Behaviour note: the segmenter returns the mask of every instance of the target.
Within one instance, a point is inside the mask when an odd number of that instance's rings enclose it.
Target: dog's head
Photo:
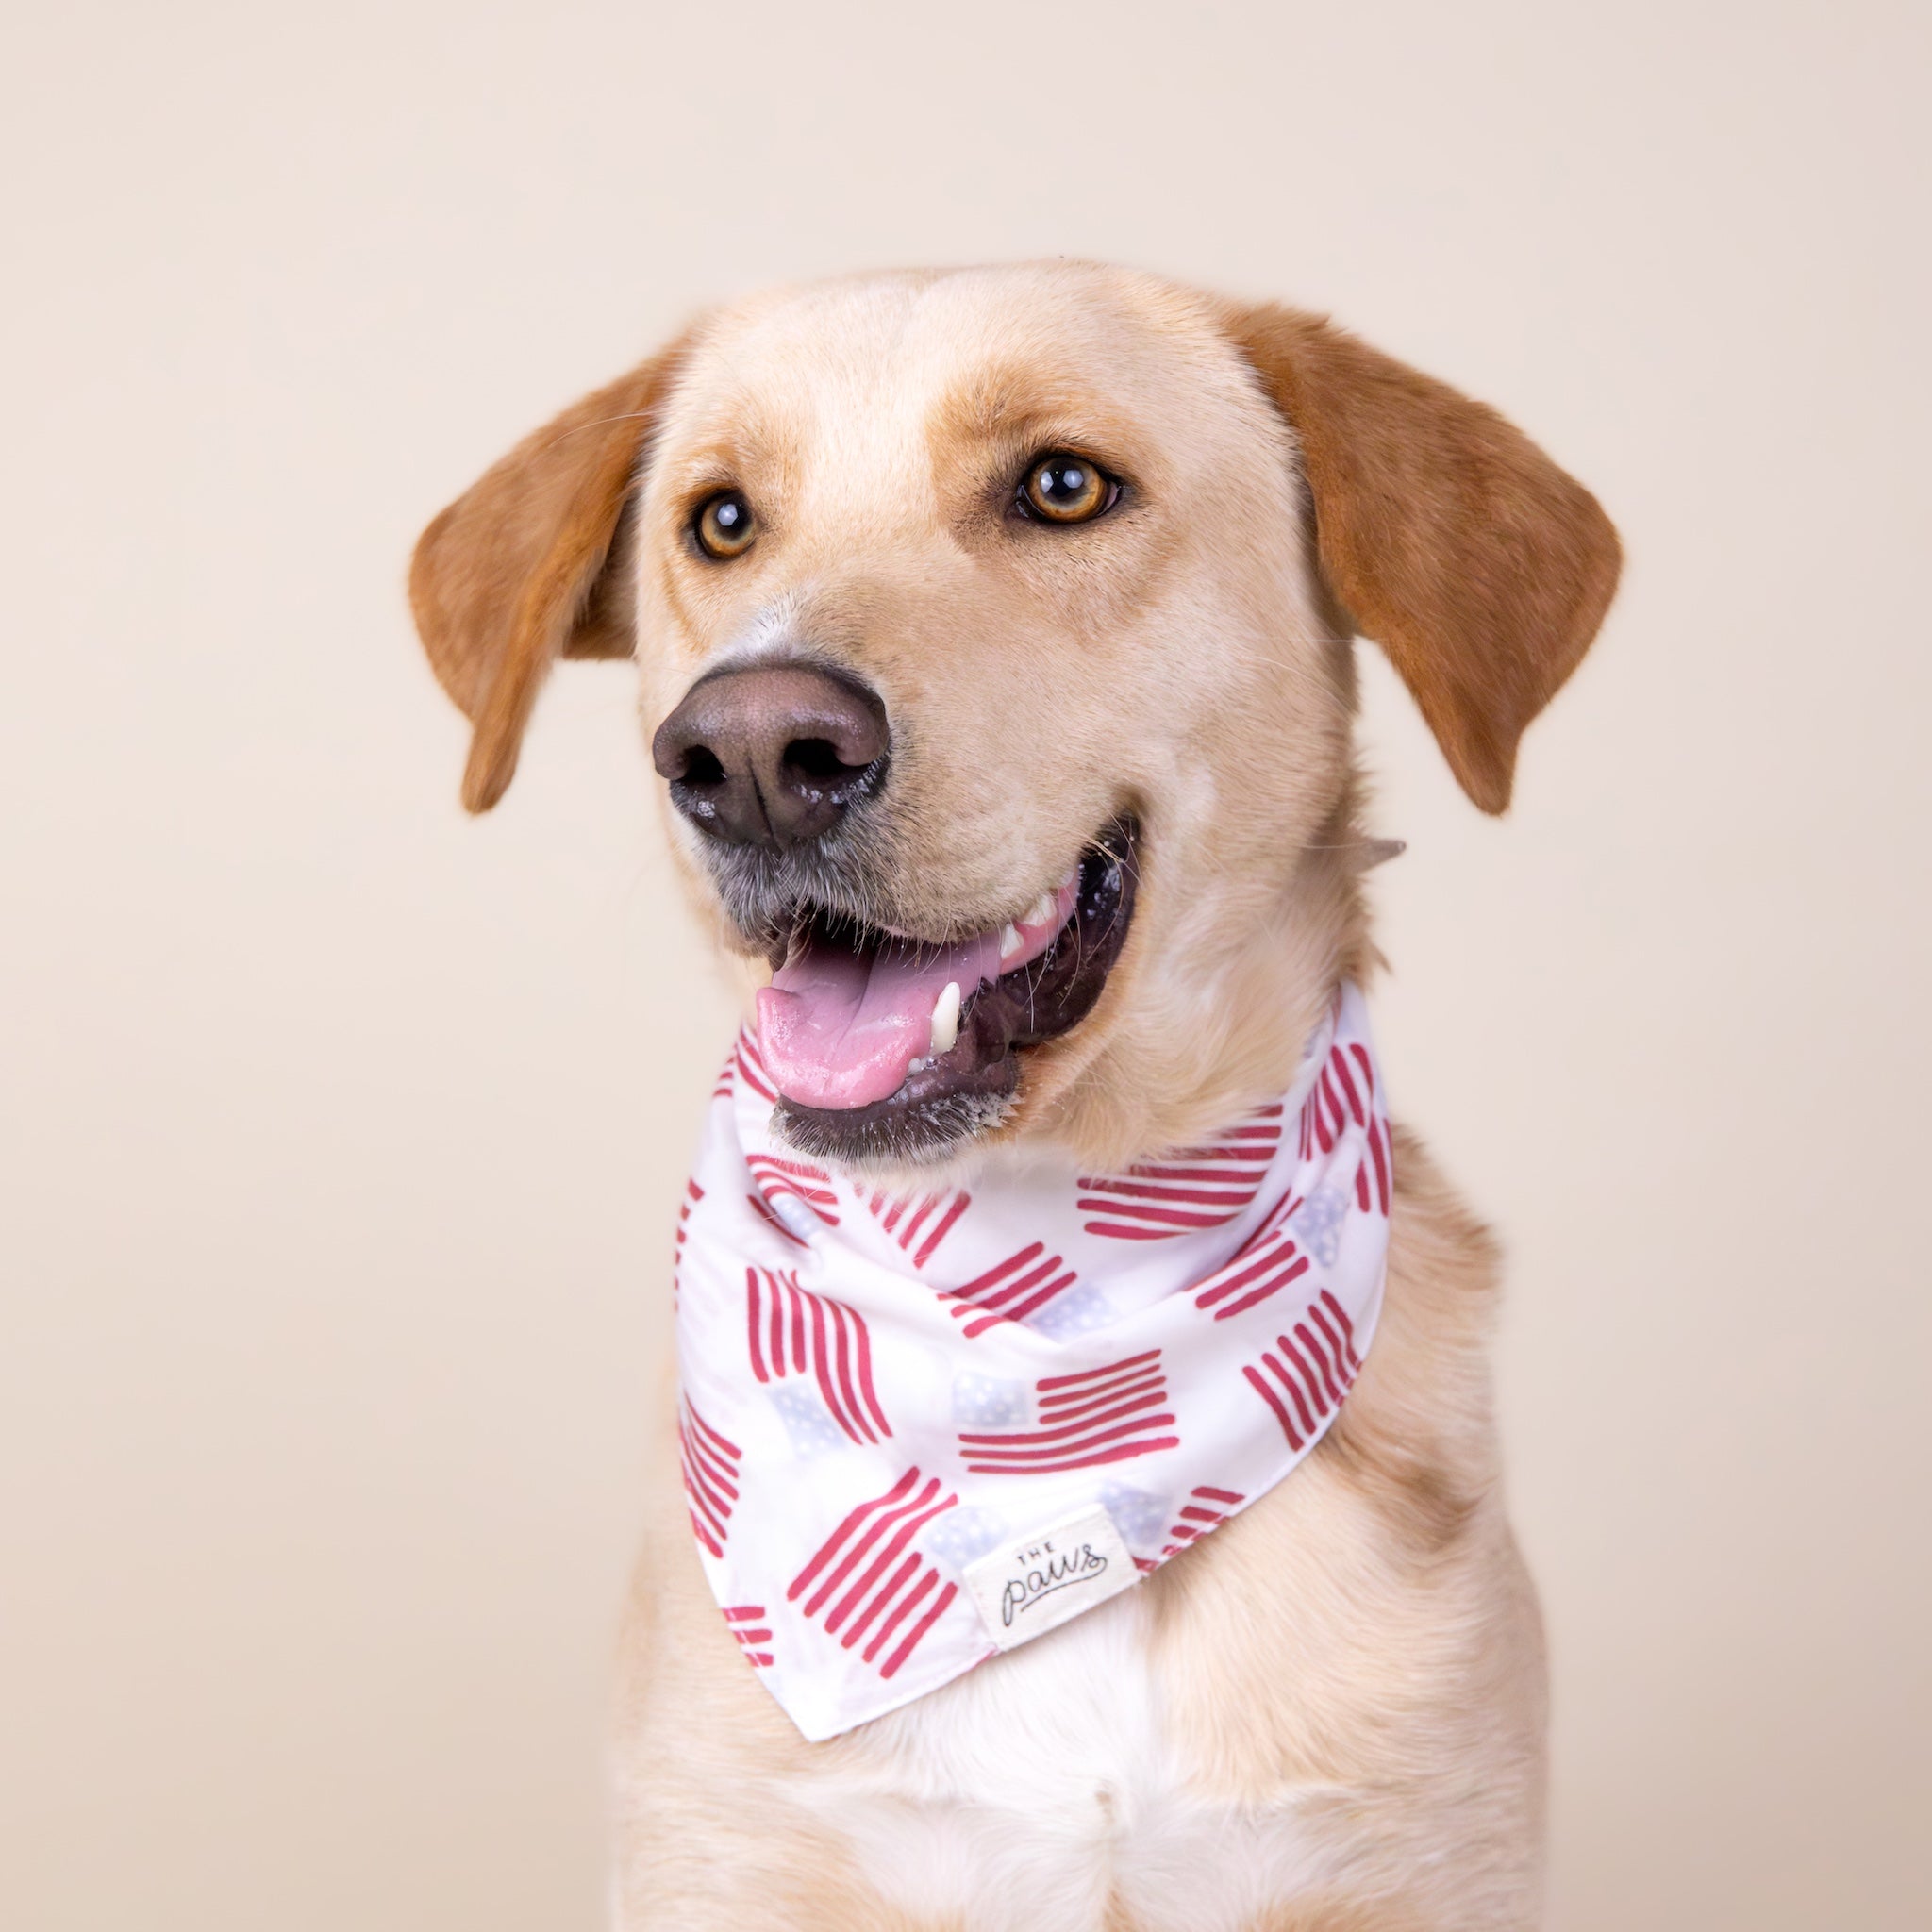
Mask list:
[[[1358,874],[1374,849],[1357,825],[1350,738],[1357,631],[1388,651],[1471,798],[1492,813],[1507,805],[1518,738],[1589,647],[1617,580],[1619,544],[1596,501],[1493,412],[1295,310],[1234,307],[1146,276],[1079,264],[858,278],[768,297],[722,313],[525,441],[430,525],[416,553],[411,597],[432,664],[475,726],[462,796],[482,811],[508,787],[535,695],[556,657],[636,655],[672,838],[692,892],[728,946],[773,967],[758,1023],[785,1133],[807,1152],[906,1166],[1006,1140],[1053,1141],[1095,1162],[1187,1141],[1286,1080],[1340,974],[1362,968]]]

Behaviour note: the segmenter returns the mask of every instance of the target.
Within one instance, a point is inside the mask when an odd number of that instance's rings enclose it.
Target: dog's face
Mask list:
[[[442,679],[478,723],[465,798],[479,808],[502,792],[540,677],[556,654],[636,650],[672,837],[691,889],[727,946],[771,963],[758,1027],[785,1132],[808,1152],[902,1165],[949,1159],[997,1140],[1055,1141],[1096,1162],[1187,1140],[1288,1077],[1300,1042],[1361,947],[1350,747],[1355,626],[1387,644],[1472,794],[1500,809],[1519,732],[1587,647],[1615,579],[1616,541],[1591,499],[1491,413],[1290,311],[1240,311],[1143,275],[1063,264],[852,280],[767,298],[722,315],[524,445],[430,528],[412,580],[419,620]]]

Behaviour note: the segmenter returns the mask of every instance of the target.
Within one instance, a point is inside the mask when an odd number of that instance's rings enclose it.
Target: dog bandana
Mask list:
[[[691,1520],[709,1585],[744,1656],[808,1740],[824,1740],[900,1707],[1126,1589],[1267,1492],[1309,1453],[1335,1419],[1373,1335],[1383,1289],[1392,1180],[1389,1122],[1359,991],[1344,987],[1286,1095],[1203,1141],[1111,1175],[1008,1171],[973,1188],[891,1193],[794,1155],[771,1135],[774,1090],[750,1034],[741,1036],[716,1091],[677,1231],[678,1428]]]

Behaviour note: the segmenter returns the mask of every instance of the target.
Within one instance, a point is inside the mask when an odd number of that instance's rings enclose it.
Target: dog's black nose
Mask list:
[[[885,708],[875,693],[856,681],[807,664],[786,662],[724,672],[701,679],[658,729],[653,740],[654,767],[669,783],[674,803],[698,828],[724,842],[786,848],[822,837],[838,823],[851,805],[877,791],[884,777],[890,738]]]

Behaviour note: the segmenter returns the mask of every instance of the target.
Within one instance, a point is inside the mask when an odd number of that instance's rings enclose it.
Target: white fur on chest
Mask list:
[[[979,1932],[1054,1926],[1057,1932],[1099,1932],[1110,1892],[1121,1891],[1149,1932],[1238,1932],[1258,1909],[1304,1888],[1315,1862],[1290,1809],[1257,1815],[1189,1793],[1162,1728],[1161,1691],[1148,1644],[1151,1603],[1137,1588],[853,1735],[863,1755],[794,1794],[842,1839],[871,1883],[888,1899],[938,1924],[965,1923]]]

